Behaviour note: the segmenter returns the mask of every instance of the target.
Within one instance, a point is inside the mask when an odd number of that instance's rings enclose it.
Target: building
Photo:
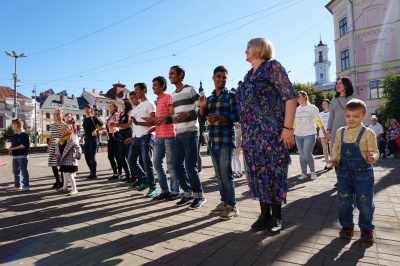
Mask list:
[[[382,85],[380,80],[386,77],[387,73],[384,64],[388,65],[397,75],[400,71],[400,0],[332,0],[325,6],[333,16],[335,33],[335,47],[336,73],[336,77],[346,76],[351,79],[355,87],[356,92],[363,101],[365,101],[368,107],[368,120],[373,113],[374,114],[379,107],[380,99],[384,98]]]
[[[331,61],[329,61],[329,49],[327,45],[322,42],[322,38],[320,38],[320,42],[314,46],[315,62],[314,60],[315,74],[315,82],[312,86],[317,90],[322,91],[330,91],[334,90],[335,86],[335,82],[330,82],[330,69]]]
[[[6,128],[11,124],[12,120],[12,114],[14,103],[14,90],[8,87],[4,86],[0,86],[0,137],[1,137]],[[26,122],[29,127],[34,131],[35,119],[35,100],[27,97],[17,92],[17,117]],[[38,105],[36,109],[38,111]]]
[[[85,118],[84,108],[88,103],[86,99],[81,97],[76,97],[72,94],[70,98],[62,92],[62,95],[58,94],[52,94],[55,93],[51,90],[43,92],[38,96],[38,100],[40,104],[40,108],[38,112],[38,118],[39,116],[38,124],[40,125],[38,131],[40,138],[39,143],[47,143],[49,139],[51,134],[50,129],[50,125],[54,123],[54,112],[58,109],[62,110],[64,114],[69,113],[73,115],[77,128],[78,132],[80,132],[82,128],[83,119]]]

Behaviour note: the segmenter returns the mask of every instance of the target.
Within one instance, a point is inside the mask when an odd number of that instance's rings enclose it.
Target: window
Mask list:
[[[86,115],[83,115],[83,119],[87,118],[86,117]]]
[[[381,80],[375,80],[377,81],[373,81],[369,82],[370,94],[370,99],[376,99],[385,98],[388,96],[386,95],[385,95],[383,91],[384,89],[380,81]]]
[[[4,128],[4,116],[0,116],[0,128]]]
[[[50,131],[50,125],[46,125],[46,131]]]
[[[322,63],[323,61],[322,51],[320,51],[319,54],[319,63]]]
[[[345,51],[341,53],[341,59],[342,71],[346,69],[350,68],[349,54],[349,50],[345,50]]]
[[[320,74],[320,79],[323,79],[323,73]]]
[[[80,115],[78,113],[76,116],[77,121],[78,120],[80,119]]]
[[[106,115],[107,117],[111,115],[110,114],[109,110],[106,110]]]
[[[339,21],[339,27],[340,33],[340,37],[344,35],[348,32],[347,23],[347,17],[345,17],[345,18]]]
[[[50,113],[46,113],[46,119],[50,119]]]
[[[77,108],[77,106],[75,105],[71,105],[74,107],[72,108]]]

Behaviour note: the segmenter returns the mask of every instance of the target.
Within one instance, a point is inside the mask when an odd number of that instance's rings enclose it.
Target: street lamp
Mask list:
[[[35,147],[37,143],[37,118],[36,114],[37,110],[36,107],[37,109],[36,103],[37,105],[36,94],[36,85],[35,87],[32,91],[32,92],[34,95],[35,104],[34,121],[34,143]]]
[[[28,56],[24,53],[19,54],[21,55],[17,55],[15,51],[12,51],[12,53],[5,51],[6,55],[15,58],[15,63],[14,72],[12,75],[14,79],[14,101],[13,116],[12,114],[13,119],[16,119],[17,117],[17,58],[21,57],[25,57]]]

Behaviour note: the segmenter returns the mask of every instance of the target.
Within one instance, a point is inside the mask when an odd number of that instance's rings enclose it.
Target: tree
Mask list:
[[[378,116],[382,121],[386,122],[390,119],[394,118],[398,120],[400,113],[400,74],[396,74],[390,69],[388,69],[388,75],[383,79],[381,81],[384,87],[384,93],[388,97],[380,104],[380,108],[378,112]]]

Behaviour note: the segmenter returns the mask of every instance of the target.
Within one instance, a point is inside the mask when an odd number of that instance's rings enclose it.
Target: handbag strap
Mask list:
[[[98,125],[94,122],[93,117],[94,116],[90,116],[91,119],[96,129],[98,128]]]
[[[339,104],[343,111],[344,110],[345,110],[340,101],[339,96],[337,99]]]

